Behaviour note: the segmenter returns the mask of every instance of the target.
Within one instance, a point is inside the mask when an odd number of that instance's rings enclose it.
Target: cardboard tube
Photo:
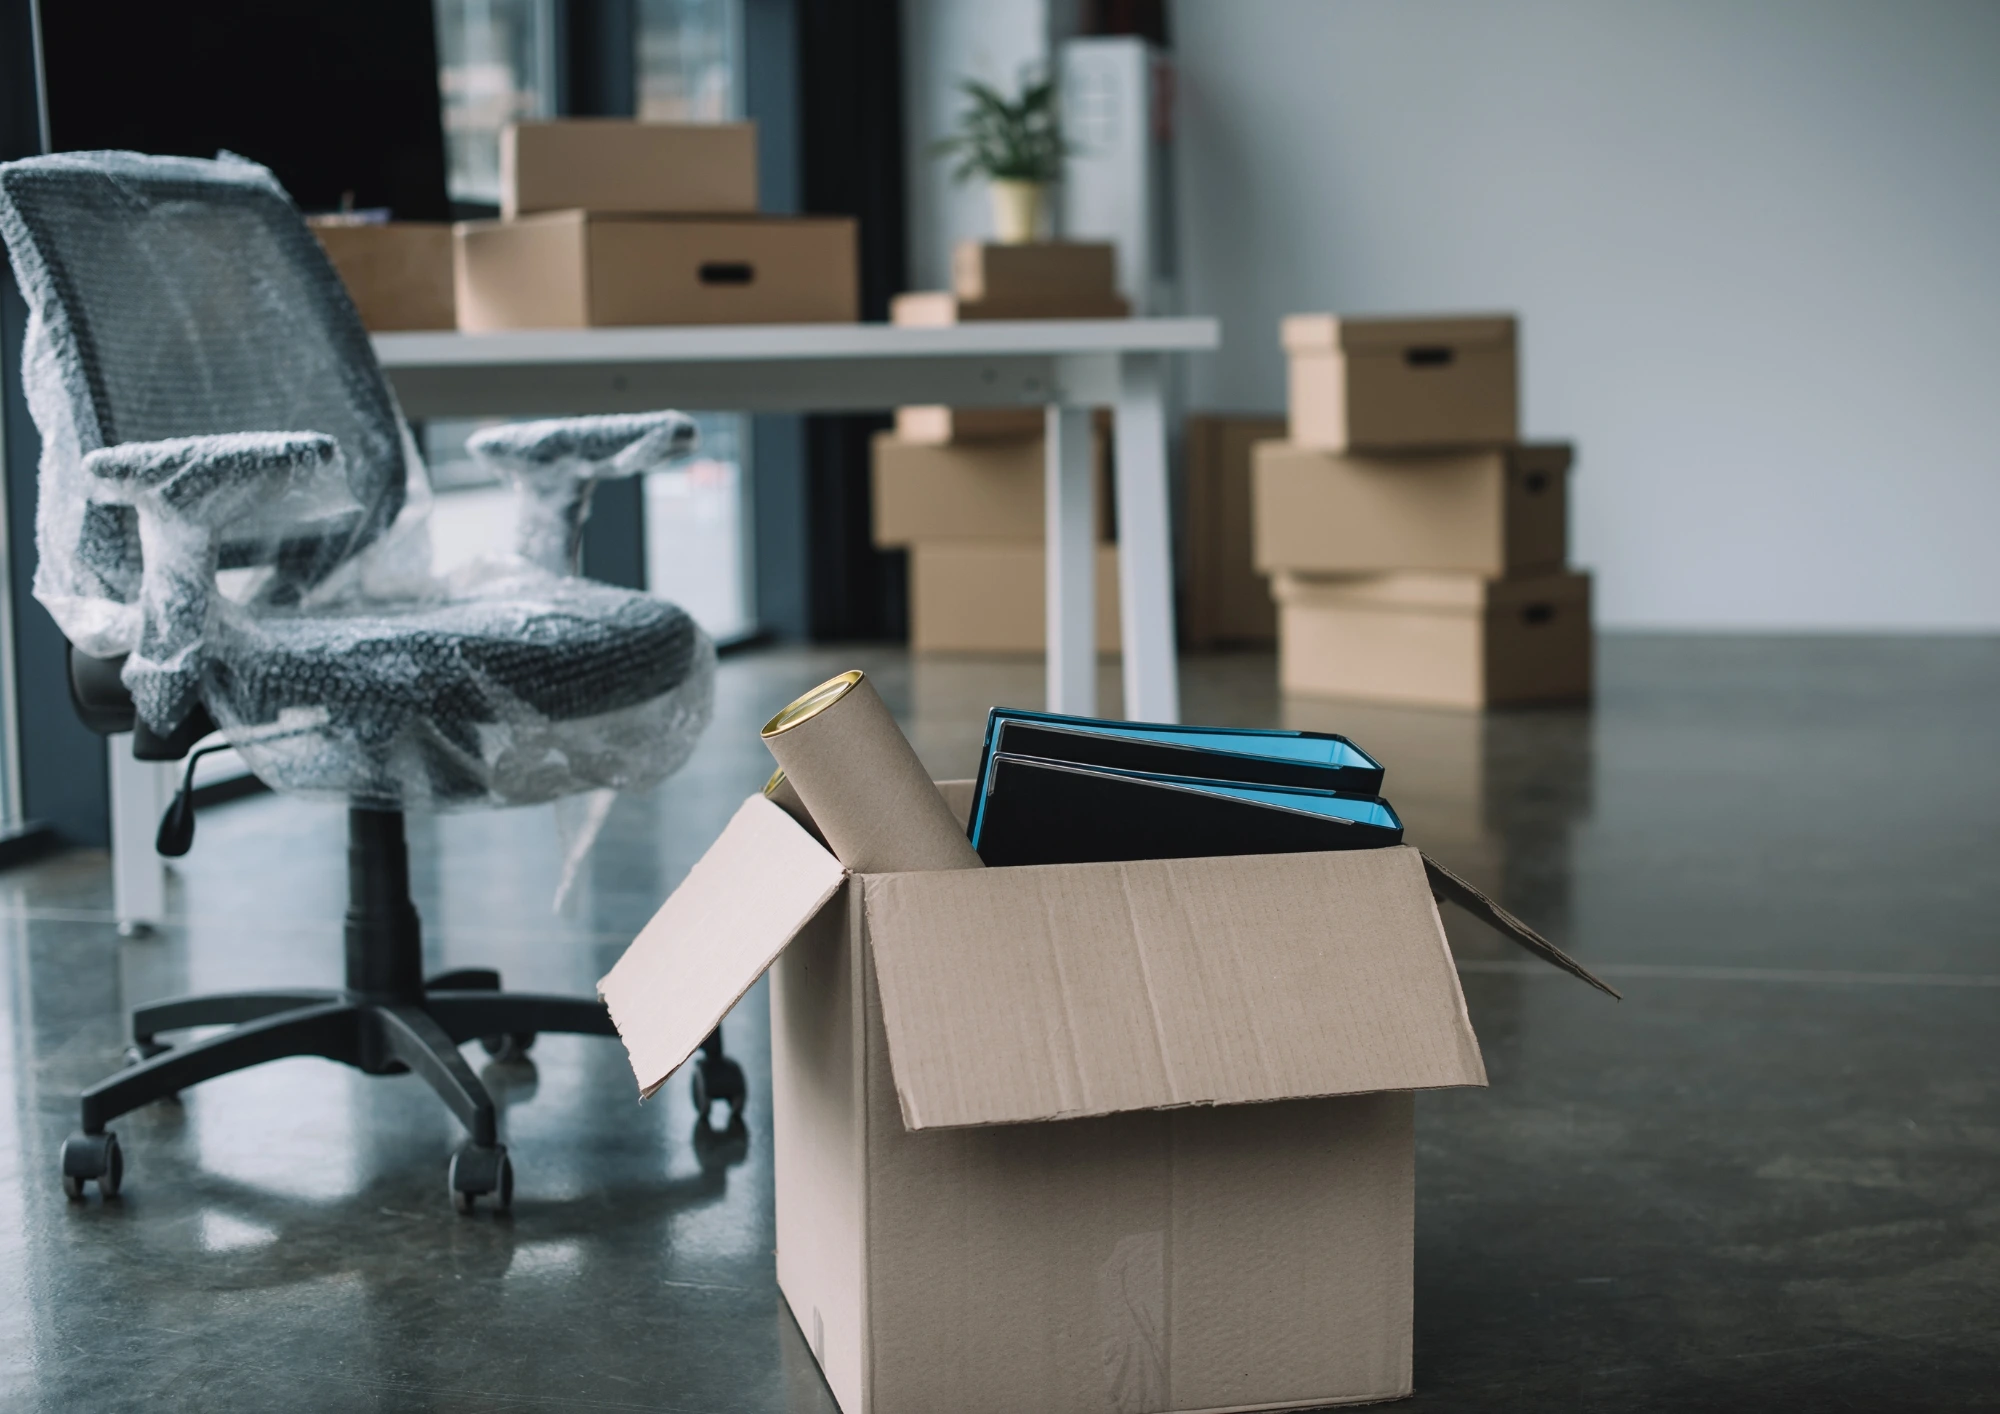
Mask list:
[[[977,868],[984,866],[878,694],[860,671],[849,671],[815,688],[774,716],[761,733],[786,778],[840,863],[857,872],[872,873]]]
[[[821,844],[827,844],[824,837],[781,767],[773,772],[763,789],[763,794],[782,809]]]

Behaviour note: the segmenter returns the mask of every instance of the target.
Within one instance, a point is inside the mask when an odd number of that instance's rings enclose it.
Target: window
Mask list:
[[[639,117],[648,121],[701,122],[729,121],[740,116],[737,0],[639,0],[636,70]]]
[[[446,147],[448,191],[452,201],[492,206],[499,203],[499,134],[507,122],[554,115],[556,107],[555,58],[555,0],[435,0],[441,102]]]

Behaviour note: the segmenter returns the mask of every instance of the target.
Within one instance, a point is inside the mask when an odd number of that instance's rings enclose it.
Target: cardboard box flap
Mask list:
[[[866,876],[865,909],[894,1076],[905,1124],[912,1129],[1031,1121],[1190,1105],[1250,1103],[1298,1097],[1485,1084],[1483,1066],[1419,852],[1397,849]]]
[[[1433,895],[1438,900],[1452,902],[1542,960],[1588,983],[1616,1000],[1622,1000],[1622,994],[1596,976],[1575,959],[1460,876],[1425,855],[1423,861]]]
[[[1334,352],[1379,352],[1435,346],[1456,348],[1474,344],[1512,343],[1517,335],[1514,316],[1500,315],[1364,318],[1345,317],[1329,314],[1300,314],[1286,317],[1281,324],[1281,343],[1289,353]]]
[[[783,810],[761,795],[750,797],[597,987],[626,1046],[643,1098],[650,1096],[693,1052],[792,939],[838,891],[845,876],[841,865]]]

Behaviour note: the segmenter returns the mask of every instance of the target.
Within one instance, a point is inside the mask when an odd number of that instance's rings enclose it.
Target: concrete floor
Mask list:
[[[1416,1403],[1439,1411],[2000,1408],[2000,750],[2000,645],[1992,641],[1609,638],[1598,708],[1476,716],[1277,700],[1268,657],[1197,658],[1183,673],[1187,720],[1337,728],[1382,758],[1413,839],[1490,887],[1627,992],[1618,1005],[1455,919],[1450,923],[1492,1088],[1419,1097]],[[612,1041],[544,1037],[531,1067],[489,1065],[520,1185],[511,1218],[454,1215],[443,1174],[455,1127],[414,1078],[364,1078],[320,1060],[284,1060],[122,1119],[128,1186],[118,1202],[66,1203],[55,1167],[78,1089],[118,1064],[127,1006],[175,991],[339,982],[344,820],[339,808],[264,797],[214,809],[176,877],[171,925],[150,941],[115,936],[104,856],[80,852],[0,876],[0,1402],[6,1410],[831,1410],[831,1402],[774,1286],[762,987],[727,1023],[753,1084],[747,1142],[697,1148],[684,1087],[640,1107],[621,1049]],[[552,914],[557,838],[549,810],[412,822],[416,885],[436,965],[497,964],[514,987],[585,992],[769,766],[754,727],[796,692],[845,666],[868,667],[938,774],[968,774],[985,707],[1039,701],[1035,664],[912,662],[898,651],[774,652],[725,664],[715,725],[694,765],[651,797],[621,802],[566,913]]]

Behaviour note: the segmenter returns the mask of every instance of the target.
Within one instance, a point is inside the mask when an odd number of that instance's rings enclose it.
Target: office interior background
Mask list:
[[[1519,972],[1517,955],[1447,918],[1493,1089],[1418,1097],[1415,1393],[1440,1408],[1981,1407],[2000,1386],[2000,1247],[1994,1238],[1996,781],[2000,632],[2000,264],[2000,9],[1979,0],[1688,0],[1646,8],[1573,0],[431,0],[369,0],[341,27],[382,33],[435,71],[448,206],[431,220],[496,216],[506,124],[568,115],[755,125],[761,212],[856,218],[860,320],[883,322],[897,293],[949,288],[954,245],[992,236],[989,197],[939,160],[973,79],[1009,89],[1093,38],[1143,42],[1157,61],[1146,208],[1081,234],[1116,239],[1134,315],[1217,319],[1221,344],[1169,366],[1169,465],[1185,491],[1189,416],[1286,417],[1288,314],[1518,316],[1521,439],[1574,442],[1567,558],[1590,573],[1597,668],[1591,704],[1481,712],[1298,698],[1281,690],[1270,645],[1180,655],[1183,721],[1341,732],[1379,750],[1411,833],[1621,987],[1623,1012]],[[442,1129],[413,1088],[297,1059],[219,1081],[133,1126],[132,1189],[115,1227],[65,1207],[52,1166],[80,1087],[118,1062],[123,1010],[164,992],[330,979],[339,969],[340,811],[265,791],[229,751],[199,767],[201,840],[169,873],[151,934],[121,933],[112,894],[113,767],[72,707],[62,634],[34,598],[37,436],[20,384],[26,304],[10,277],[0,301],[5,537],[0,539],[0,928],[6,929],[0,1272],[0,1405],[135,1407],[470,1408],[832,1409],[833,1395],[773,1284],[767,1037],[762,984],[726,1023],[751,1085],[743,1149],[698,1156],[681,1082],[638,1109],[615,1041],[545,1037],[527,1076],[498,1079],[527,1193],[507,1227],[452,1228],[434,1200]],[[560,807],[410,819],[429,948],[453,965],[500,952],[511,981],[586,994],[770,768],[754,729],[796,693],[846,667],[866,668],[934,775],[970,776],[988,707],[1043,705],[1040,656],[913,653],[909,553],[871,536],[871,446],[892,415],[689,408],[702,437],[695,459],[601,488],[582,546],[586,573],[682,605],[721,649],[714,720],[682,775],[618,803],[556,909],[574,823]],[[121,75],[171,96],[142,7],[0,0],[0,159],[71,149]],[[487,419],[431,418],[415,428],[432,482],[438,568],[467,564],[508,531],[512,492],[466,450]],[[1092,93],[1062,92],[1076,184],[1091,158]],[[1123,715],[1118,659],[1098,662],[1102,714]],[[1192,526],[1173,525],[1183,620]],[[239,6],[190,5],[227,27]]]

